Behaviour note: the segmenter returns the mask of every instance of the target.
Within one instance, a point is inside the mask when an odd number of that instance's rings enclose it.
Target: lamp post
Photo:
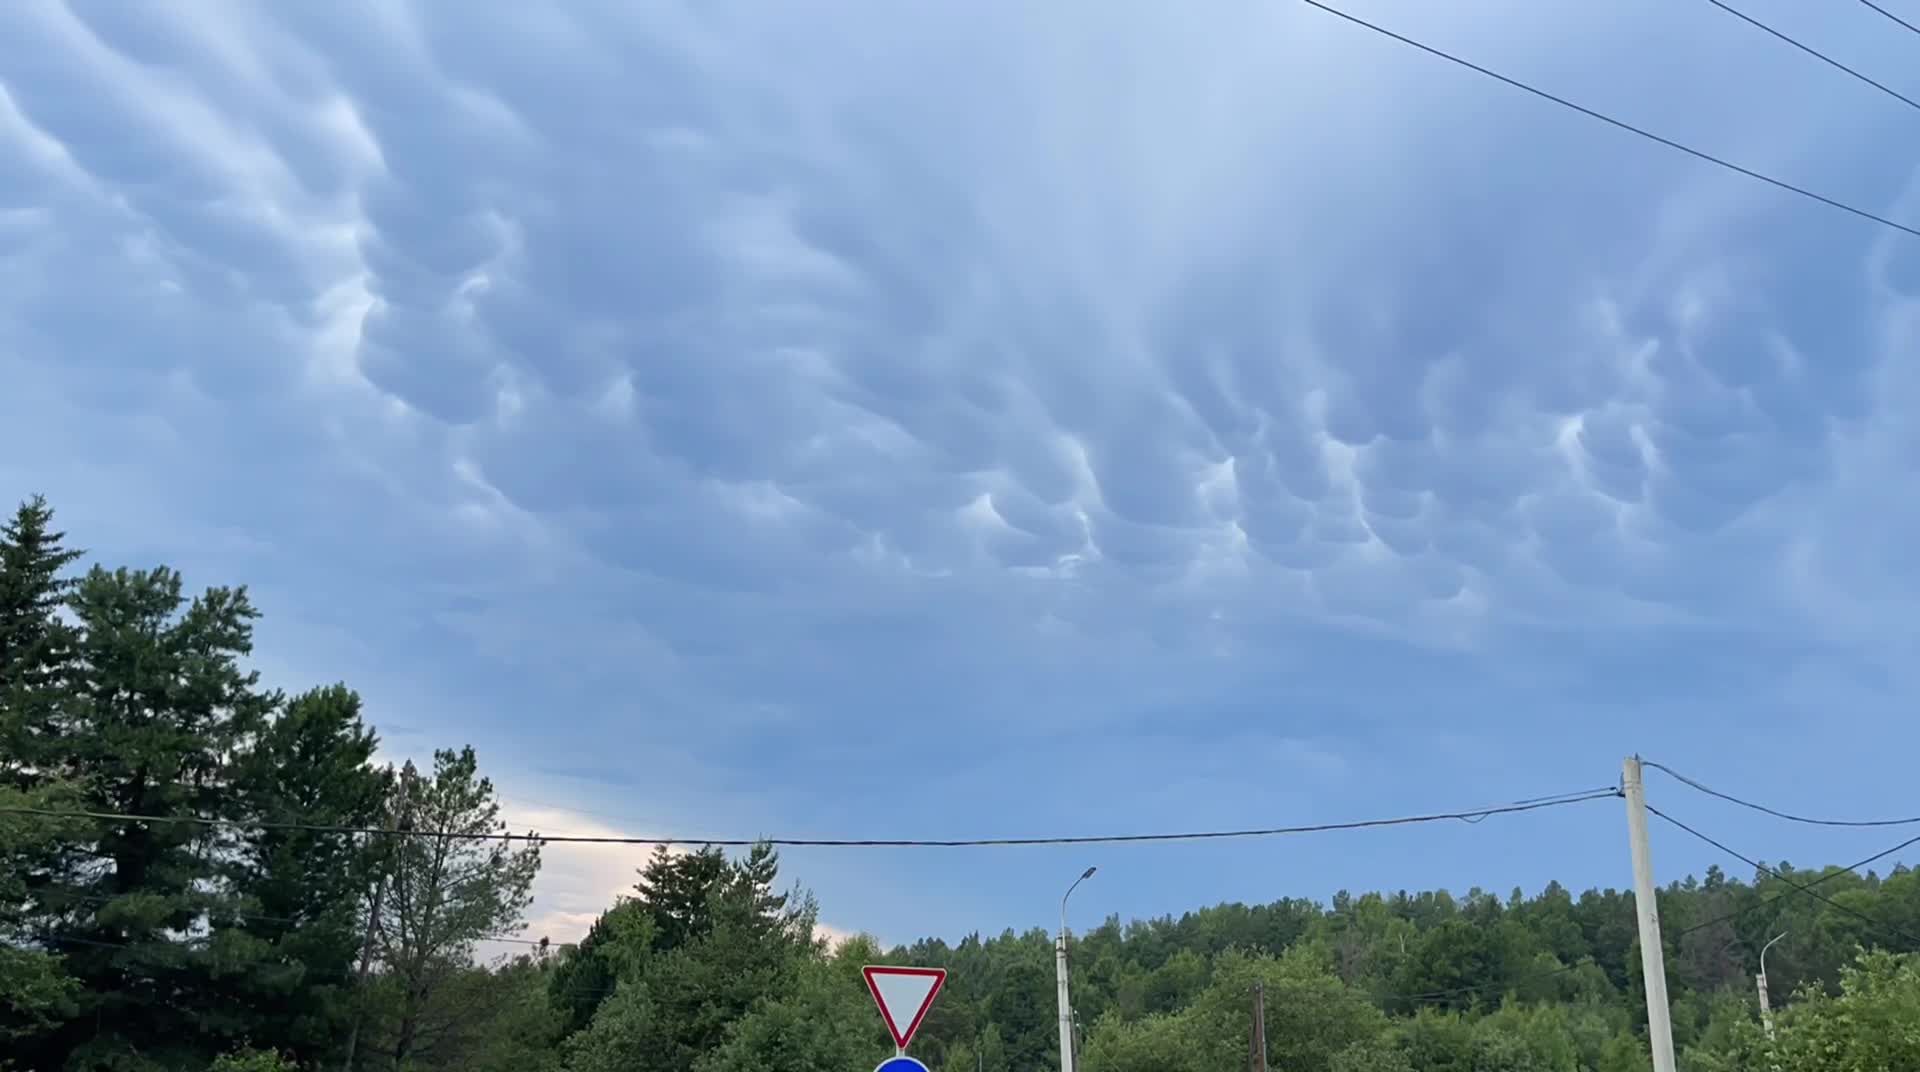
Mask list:
[[[1074,1072],[1075,1064],[1074,1027],[1069,990],[1067,907],[1068,900],[1080,884],[1094,875],[1098,868],[1089,866],[1071,885],[1061,899],[1061,923],[1056,946],[1056,965],[1061,1065],[1062,1072]]]
[[[1788,935],[1785,931],[1766,942],[1763,947],[1759,960],[1759,972],[1756,979],[1760,1010],[1764,1028],[1770,1042],[1774,1036],[1774,1028],[1770,1005],[1768,987],[1768,979],[1765,966],[1765,957],[1768,950],[1776,943]]]

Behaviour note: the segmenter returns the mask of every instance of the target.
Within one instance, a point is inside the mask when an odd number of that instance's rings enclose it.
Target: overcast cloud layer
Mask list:
[[[941,838],[1281,825],[1463,807],[1611,783],[1631,750],[1796,809],[1855,815],[1910,807],[1920,444],[1920,243],[1554,108],[1289,0],[1183,6],[1152,3],[710,3],[171,5],[25,0],[0,7],[0,492],[46,492],[77,539],[108,563],[177,563],[195,584],[250,582],[264,610],[260,666],[287,688],[342,679],[362,690],[395,756],[472,741],[524,822],[585,832]],[[1352,11],[1691,144],[1895,218],[1919,222],[1920,115],[1703,4],[1352,1]],[[898,939],[1045,922],[1057,891],[1088,861],[1103,865],[1082,912],[1147,915],[1215,901],[1372,888],[1625,884],[1627,858],[1616,804],[1483,823],[1212,847],[788,854],[833,925]],[[1920,45],[1861,5],[1747,0],[1746,10],[1913,91]],[[536,928],[569,938],[628,878],[640,853],[554,852]],[[1880,846],[1755,823],[1664,785],[1658,797],[1760,858],[1839,862]],[[1663,872],[1733,863],[1663,837]]]

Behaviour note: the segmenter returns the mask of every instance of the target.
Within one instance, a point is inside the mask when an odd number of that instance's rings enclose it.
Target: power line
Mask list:
[[[1901,26],[1915,33],[1920,35],[1920,26],[1906,20],[1871,0],[1860,0],[1863,4]]]
[[[1920,112],[1920,102],[1913,99],[1851,67],[1752,17],[1721,0],[1706,0],[1710,4],[1817,59],[1884,93]]]
[[[1606,788],[1466,811],[1435,813],[1389,818],[1252,829],[1142,834],[956,839],[915,839],[705,838],[469,833],[426,829],[398,830],[290,822],[238,820],[186,815],[165,816],[81,810],[61,810],[11,806],[0,808],[0,813],[119,822],[166,823],[255,830],[273,829],[351,835],[416,837],[440,840],[669,846],[755,847],[940,848],[1107,844],[1242,839],[1427,824],[1448,821],[1477,822],[1489,816],[1529,812],[1618,796],[1618,789]]]
[[[1741,917],[1752,911],[1773,903],[1796,892],[1801,892],[1859,870],[1905,849],[1920,843],[1920,836],[1916,836],[1853,864],[1835,869],[1795,890],[1775,894],[1733,911],[1675,932],[1675,939],[1709,927]]]
[[[1734,849],[1648,804],[1647,811],[1679,829],[1754,868],[1759,872],[1772,877],[1787,885],[1792,891],[1802,893],[1863,921],[1874,927],[1895,935],[1910,943],[1916,950],[1920,950],[1920,938],[1897,927],[1812,890],[1813,883],[1802,884]],[[1848,868],[1817,880],[1823,882],[1839,873],[1851,873],[1857,868]],[[1700,928],[1689,928],[1684,934]]]
[[[1714,789],[1666,765],[1652,761],[1643,761],[1644,766],[1659,770],[1701,793],[1774,817],[1803,824],[1833,827],[1868,828],[1905,826],[1920,824],[1920,816],[1900,818],[1868,820],[1847,820],[1812,818],[1788,813]]]
[[[1729,161],[1597,111],[1358,17],[1318,0],[1300,0],[1306,4],[1378,34],[1599,121],[1744,176],[1915,237],[1920,237],[1920,228],[1910,226]]]
[[[1619,786],[1597,786],[1591,790],[1577,790],[1571,793],[1554,793],[1548,797],[1527,797],[1518,801],[1507,801],[1503,807],[1551,807],[1565,803],[1578,803],[1601,797],[1617,797],[1620,793]],[[1460,820],[1469,824],[1485,823],[1487,815],[1502,815],[1493,811],[1484,811],[1466,817]]]

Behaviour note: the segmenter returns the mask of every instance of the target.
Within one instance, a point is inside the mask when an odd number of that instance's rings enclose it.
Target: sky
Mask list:
[[[1290,0],[879,3],[723,0],[472,5],[374,0],[311,4],[19,0],[0,6],[0,494],[44,493],[90,561],[180,567],[193,587],[246,583],[262,612],[254,666],[289,691],[342,680],[360,691],[393,759],[472,743],[516,827],[641,837],[954,838],[1121,834],[1296,825],[1450,811],[1614,784],[1632,752],[1782,809],[1851,819],[1911,812],[1920,585],[1920,430],[1920,240],[1646,142]],[[1611,798],[1485,821],[1196,844],[786,851],[783,873],[816,893],[826,926],[896,942],[1053,925],[1069,881],[1098,865],[1071,903],[1073,926],[1348,889],[1626,887],[1631,881],[1623,808]],[[1336,1],[1354,14],[1757,171],[1920,227],[1920,113],[1702,2]],[[1650,772],[1649,799],[1754,858],[1805,865],[1851,862],[1899,838],[1786,824],[1714,801]],[[1742,10],[1916,96],[1920,40],[1862,5],[1737,0]],[[645,849],[550,846],[529,933],[570,940],[631,881]],[[1656,824],[1653,862],[1663,881],[1735,860]]]

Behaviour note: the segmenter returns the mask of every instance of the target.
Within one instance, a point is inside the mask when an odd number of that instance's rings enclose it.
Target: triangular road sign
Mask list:
[[[879,966],[863,967],[863,974],[897,1047],[903,1052],[922,1023],[946,979],[945,969]]]

